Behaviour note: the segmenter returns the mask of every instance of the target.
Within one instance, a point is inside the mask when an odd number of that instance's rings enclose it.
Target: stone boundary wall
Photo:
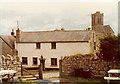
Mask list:
[[[101,77],[108,76],[107,70],[108,71],[110,69],[117,69],[118,67],[118,62],[113,61],[109,62],[103,61],[105,60],[100,60],[96,55],[96,57],[93,55],[87,54],[89,55],[83,55],[77,54],[79,55],[70,56],[66,56],[61,60],[60,61],[60,76],[65,75],[73,75],[71,74],[75,72],[75,69],[82,69],[80,68],[84,69],[89,70],[92,75],[96,77]]]

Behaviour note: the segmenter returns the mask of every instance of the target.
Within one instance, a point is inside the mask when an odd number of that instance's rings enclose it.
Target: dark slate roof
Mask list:
[[[10,35],[1,35],[0,37],[10,48],[14,49],[15,44],[14,43],[16,39],[14,39],[16,38]]]
[[[30,32],[22,32],[21,35],[21,42],[58,42],[61,41],[59,42],[64,41],[89,41],[91,37],[91,32],[93,31],[89,30],[68,30],[70,31],[65,30],[63,31],[44,31]]]
[[[110,32],[114,33],[114,32],[110,26],[111,25],[104,25],[103,30],[104,28],[105,33],[112,33]]]

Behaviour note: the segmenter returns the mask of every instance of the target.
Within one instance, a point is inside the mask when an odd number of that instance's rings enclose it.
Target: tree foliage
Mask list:
[[[107,61],[118,60],[118,56],[119,52],[118,54],[119,48],[119,38],[118,40],[119,35],[117,36],[105,36],[104,38],[100,39],[100,58],[102,58],[102,59]]]

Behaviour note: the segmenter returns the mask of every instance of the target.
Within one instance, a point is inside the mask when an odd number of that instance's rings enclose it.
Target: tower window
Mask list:
[[[36,49],[40,49],[41,46],[40,43],[36,43]]]
[[[52,42],[51,45],[51,49],[56,49],[56,42]]]
[[[98,23],[100,26],[101,22],[101,18],[98,18]]]
[[[94,42],[94,50],[96,50],[96,42]]]

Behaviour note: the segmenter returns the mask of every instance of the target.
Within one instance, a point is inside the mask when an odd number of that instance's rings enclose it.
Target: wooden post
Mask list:
[[[2,76],[0,76],[0,84],[2,84]]]
[[[61,58],[59,61],[59,75],[61,78],[61,67],[62,69],[61,64]]]
[[[14,78],[16,74],[15,72],[12,77],[12,81],[14,84]]]
[[[23,72],[22,61],[21,64],[21,76],[23,76]]]
[[[10,75],[8,73],[8,80],[7,81],[11,80],[10,79]]]
[[[43,71],[42,67],[42,63],[41,62],[38,68],[39,75],[39,79],[43,79],[43,77],[42,72],[43,74],[42,69]]]

